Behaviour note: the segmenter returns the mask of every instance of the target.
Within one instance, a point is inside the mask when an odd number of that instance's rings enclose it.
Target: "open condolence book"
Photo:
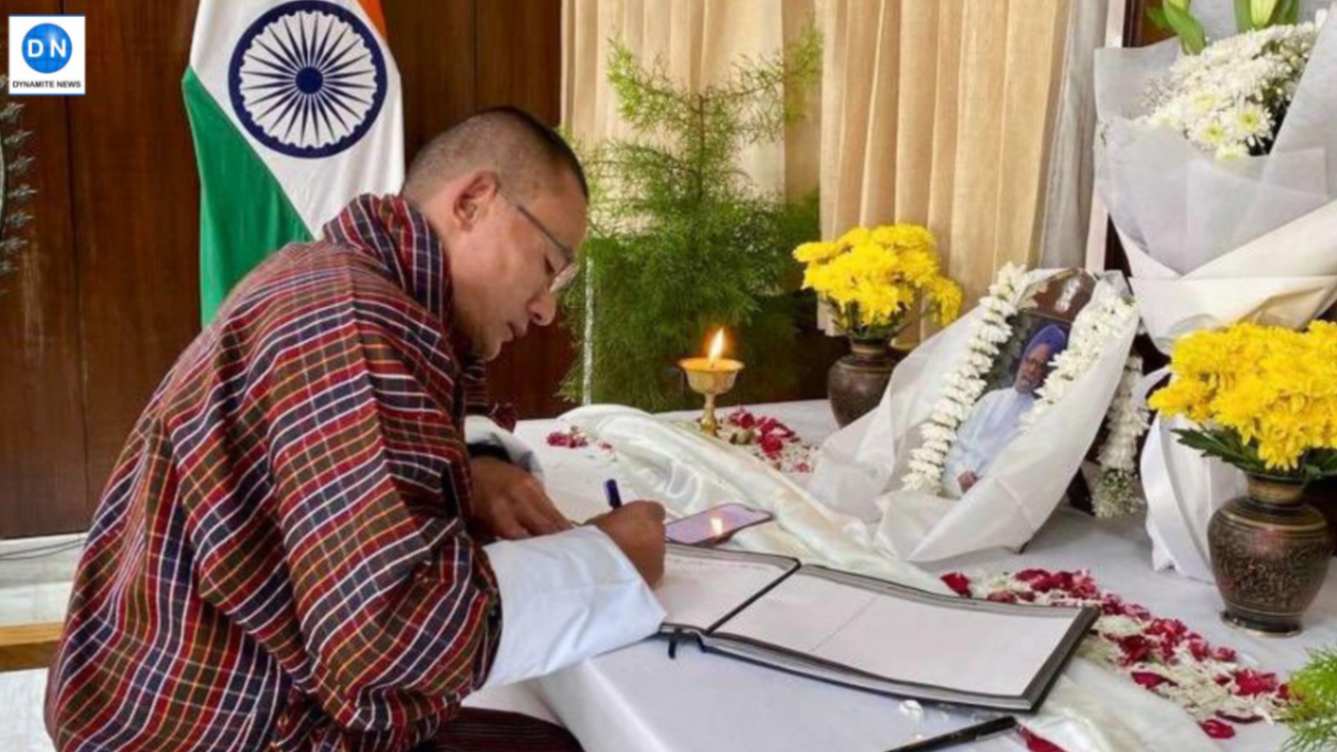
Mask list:
[[[1097,609],[1004,604],[932,593],[873,578],[810,565],[788,557],[669,544],[664,577],[655,591],[667,613],[661,634],[695,635],[703,649],[829,682],[890,695],[1014,711],[1032,711],[1040,705],[1056,677],[1098,615]]]

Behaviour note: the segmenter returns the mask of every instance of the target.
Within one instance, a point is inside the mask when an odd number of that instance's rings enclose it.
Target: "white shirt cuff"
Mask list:
[[[499,686],[547,674],[591,657],[630,644],[656,633],[666,614],[636,569],[612,540],[595,526],[583,526],[556,534],[515,541],[498,541],[484,546],[497,580],[501,598],[502,630],[494,662],[483,687]]]
[[[465,436],[466,444],[487,444],[498,447],[505,451],[513,464],[523,468],[541,481],[543,477],[542,468],[535,452],[524,442],[489,418],[478,415],[468,415],[465,420]]]

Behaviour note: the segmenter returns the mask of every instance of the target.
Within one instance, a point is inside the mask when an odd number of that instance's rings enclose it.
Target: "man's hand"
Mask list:
[[[470,460],[473,498],[472,517],[483,529],[500,538],[519,539],[559,532],[571,528],[572,524],[557,509],[535,477],[523,469],[502,460],[491,457],[477,457]]]
[[[632,501],[620,508],[591,519],[591,523],[607,534],[629,559],[650,587],[654,587],[663,576],[665,552],[665,511],[659,503],[651,501]]]
[[[978,482],[979,478],[973,471],[965,471],[958,477],[957,481],[962,490],[963,494],[968,491]]]

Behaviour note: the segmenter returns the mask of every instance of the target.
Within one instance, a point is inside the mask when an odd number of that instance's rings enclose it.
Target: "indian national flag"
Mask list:
[[[189,67],[183,79],[183,92],[194,141],[201,184],[201,300],[203,321],[207,323],[232,286],[268,253],[289,242],[312,239],[349,199],[362,192],[397,192],[403,179],[403,137],[400,78],[386,41],[385,26],[379,0],[201,0],[195,23]]]

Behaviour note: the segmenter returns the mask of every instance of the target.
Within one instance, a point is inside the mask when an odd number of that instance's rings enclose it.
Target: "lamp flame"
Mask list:
[[[724,530],[724,525],[722,520],[718,517],[711,516],[710,521],[713,535],[717,537],[723,534]]]
[[[717,331],[712,340],[708,350],[708,360],[712,364],[719,359],[723,351],[724,345],[724,330],[722,328]]]

